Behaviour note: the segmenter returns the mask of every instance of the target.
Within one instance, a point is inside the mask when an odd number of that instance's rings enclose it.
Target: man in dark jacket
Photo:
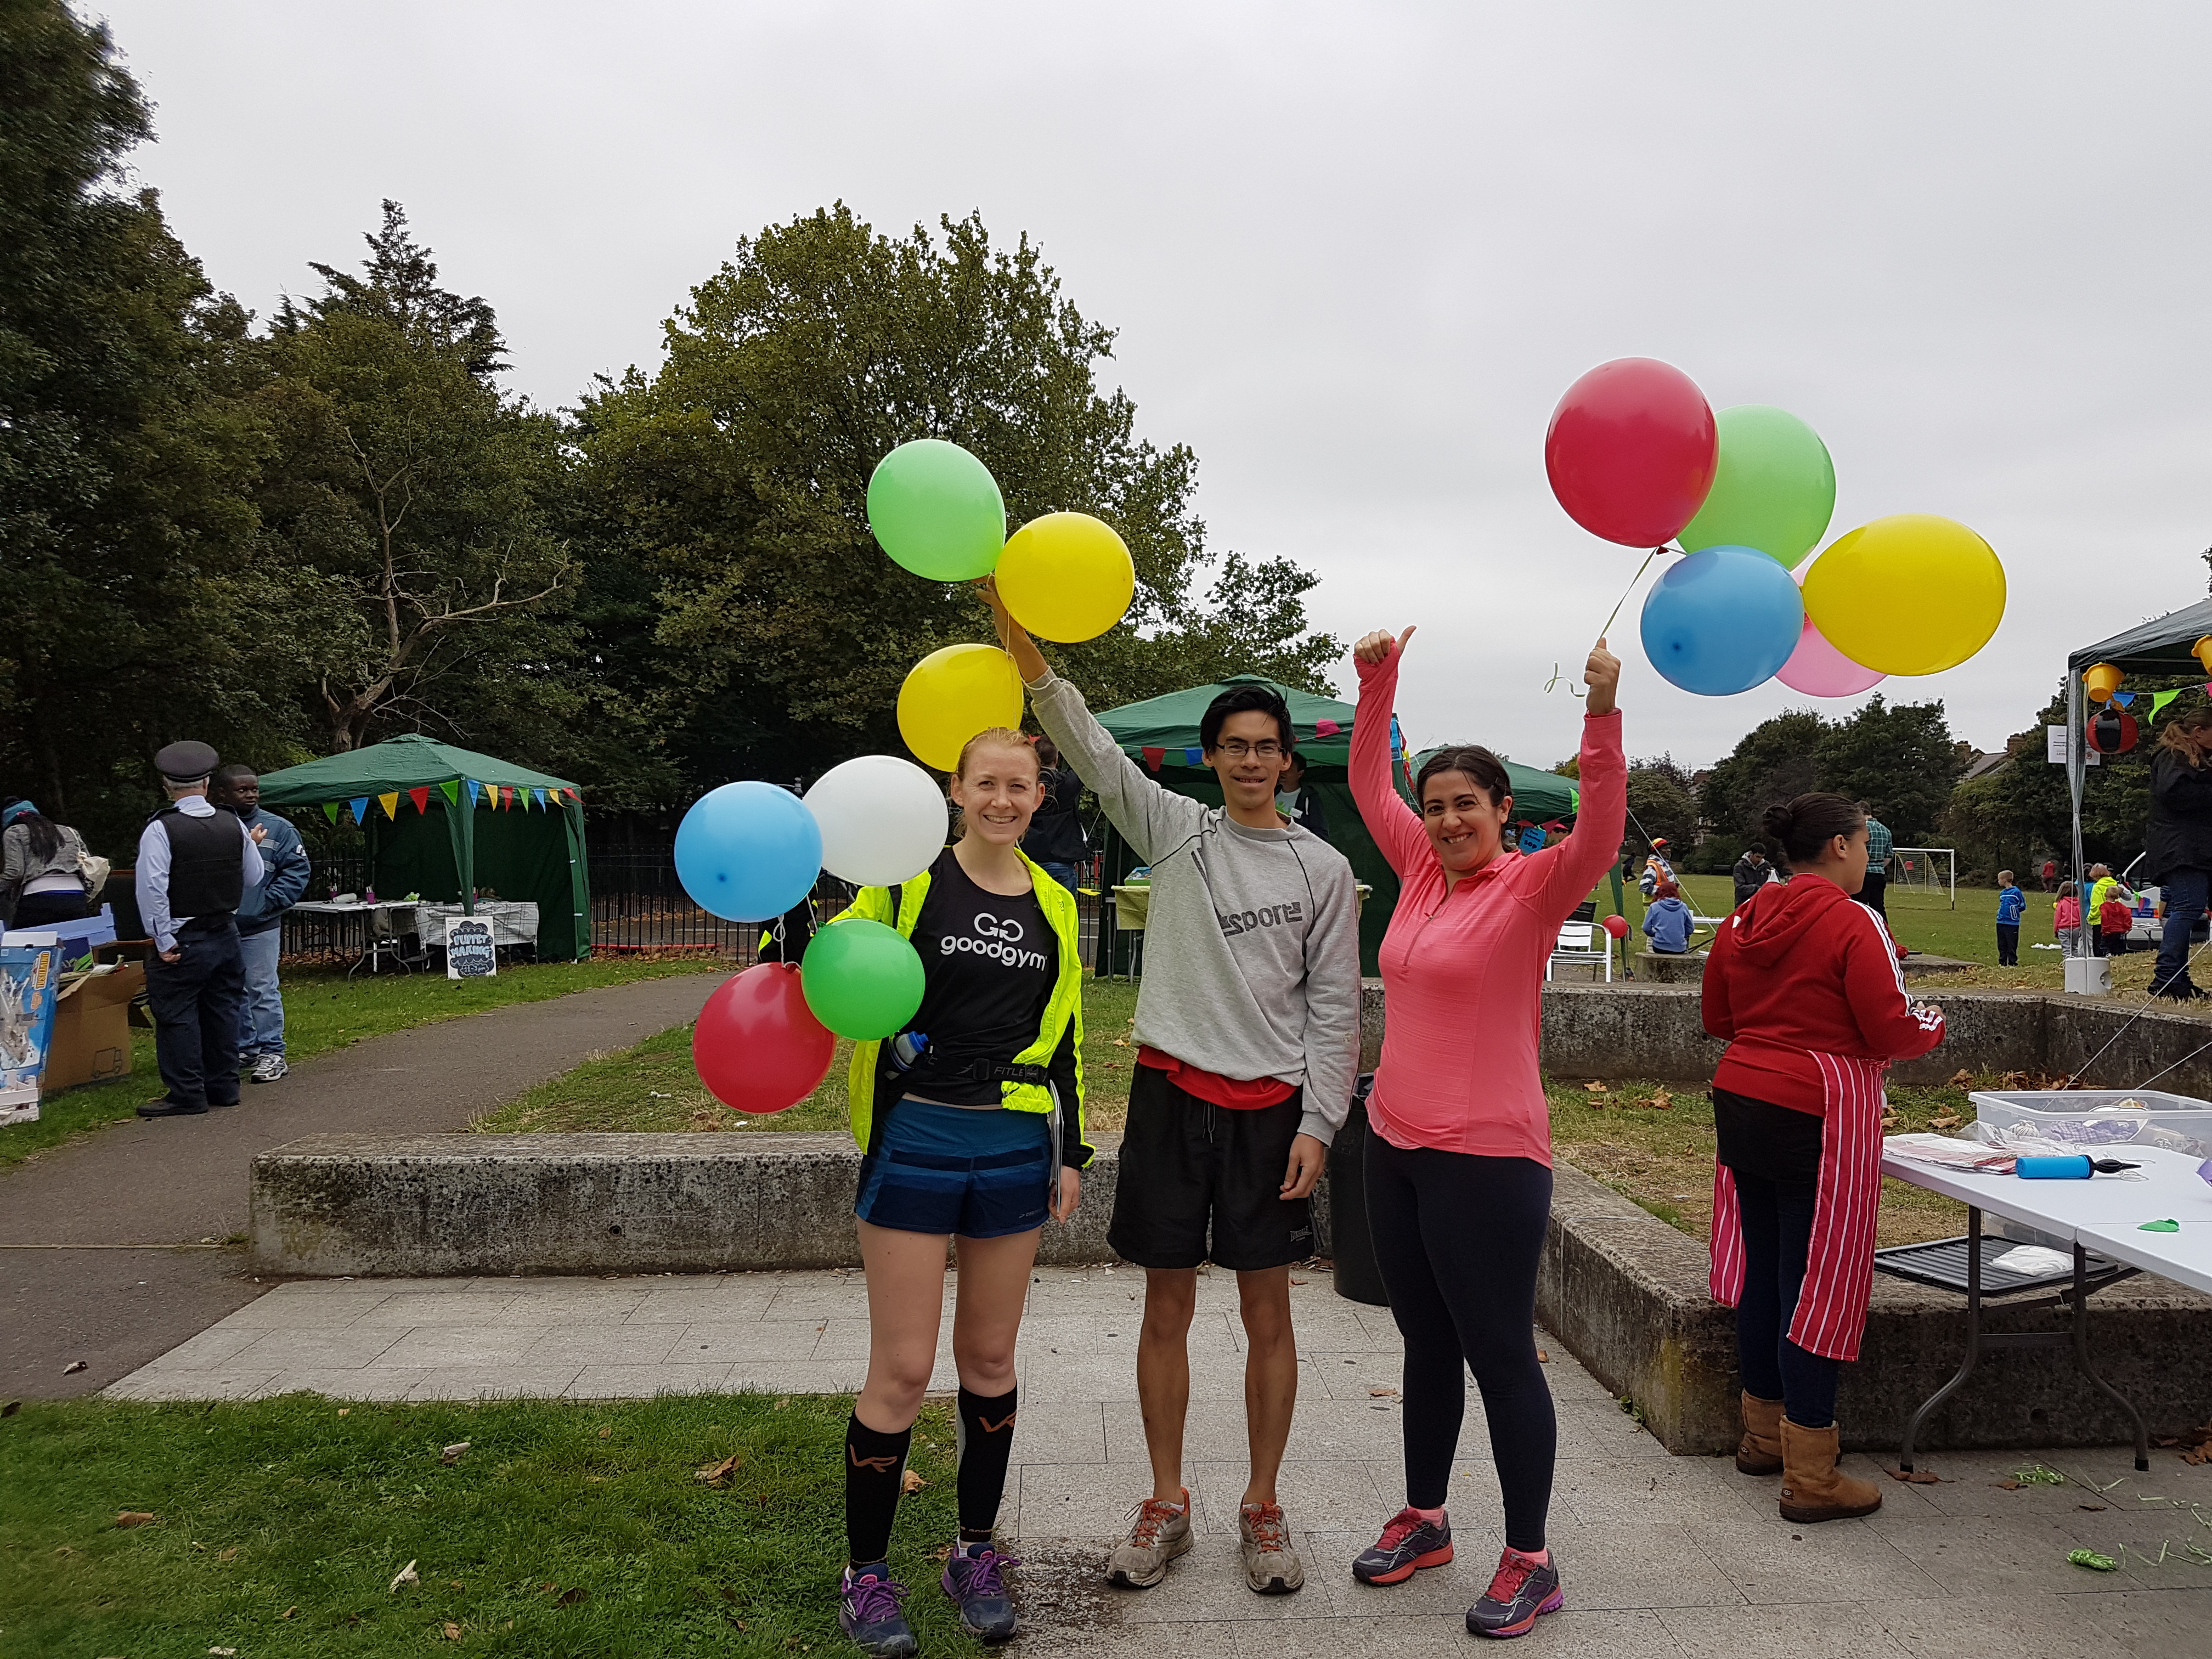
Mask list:
[[[1754,846],[1744,854],[1734,866],[1733,876],[1735,902],[1739,907],[1771,878],[1774,870],[1759,848]]]
[[[300,834],[288,820],[258,808],[258,777],[251,767],[233,762],[215,772],[209,798],[213,805],[233,812],[250,833],[258,828],[264,832],[258,842],[265,872],[258,884],[244,890],[235,915],[244,975],[244,996],[240,1012],[240,1056],[255,1084],[273,1083],[286,1075],[283,1012],[278,975],[283,913],[298,902],[306,890],[311,868]]]
[[[1022,842],[1022,850],[1072,894],[1077,890],[1077,867],[1091,856],[1079,813],[1083,782],[1073,770],[1061,768],[1056,747],[1048,738],[1039,738],[1035,744],[1040,765],[1041,799]]]
[[[2175,716],[2161,732],[2151,763],[2151,805],[2145,834],[2143,868],[2161,888],[2162,927],[2160,948],[2151,977],[2152,995],[2185,1002],[2205,996],[2189,972],[2191,937],[2212,894],[2212,710],[2197,707]]]

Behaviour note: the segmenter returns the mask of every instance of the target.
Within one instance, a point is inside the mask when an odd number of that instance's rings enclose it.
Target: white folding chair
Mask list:
[[[1610,984],[1612,957],[1609,936],[1605,948],[1600,948],[1595,939],[1601,930],[1597,925],[1586,922],[1569,922],[1561,926],[1554,949],[1547,962],[1546,981],[1552,981],[1553,966],[1564,963],[1595,964],[1602,966],[1605,983]]]

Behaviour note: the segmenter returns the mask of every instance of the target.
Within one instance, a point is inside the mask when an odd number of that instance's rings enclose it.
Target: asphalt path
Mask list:
[[[720,977],[702,973],[645,981],[505,1007],[374,1038],[297,1066],[280,1084],[246,1086],[240,1104],[194,1118],[118,1122],[76,1139],[0,1175],[0,1398],[60,1398],[96,1391],[250,1302],[272,1285],[249,1273],[244,1249],[223,1243],[247,1227],[249,1164],[255,1154],[319,1132],[415,1133],[459,1131],[493,1108],[599,1054],[617,1050],[694,1018]]]

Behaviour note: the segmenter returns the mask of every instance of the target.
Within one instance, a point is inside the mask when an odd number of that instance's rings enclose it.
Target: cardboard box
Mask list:
[[[130,1001],[145,990],[145,970],[139,963],[125,963],[110,974],[89,976],[74,981],[63,989],[57,1006],[42,1084],[45,1092],[126,1076],[131,1072],[131,1044],[127,1017]]]

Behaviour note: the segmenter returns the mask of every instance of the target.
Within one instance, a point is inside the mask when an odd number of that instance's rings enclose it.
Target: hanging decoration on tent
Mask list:
[[[323,803],[322,810],[333,825],[337,823],[341,810],[340,804],[336,802]]]
[[[401,793],[396,790],[382,793],[377,798],[388,820],[397,822],[398,806]]]
[[[2120,669],[2110,663],[2099,663],[2084,671],[2082,678],[2086,694],[2090,701],[2099,702],[2106,702],[2123,683],[2123,674]]]
[[[2114,691],[2107,700],[2113,706],[2124,708],[2130,708],[2139,694],[2133,692]]]
[[[2151,707],[2144,720],[2145,724],[2154,722],[2167,704],[2182,695],[2184,688],[2159,691],[2150,694]]]
[[[353,798],[349,804],[356,824],[365,827],[368,821],[369,797]]]
[[[2087,724],[2087,736],[2090,747],[2100,754],[2116,754],[2131,750],[2136,743],[2138,732],[2137,722],[2126,710],[2107,707],[2091,716]]]
[[[408,793],[419,816],[427,813],[430,789],[429,786],[418,786],[409,789]]]
[[[458,808],[459,802],[459,780],[446,780],[441,781],[438,787],[450,805]]]
[[[473,810],[478,804],[485,787],[477,781],[471,779],[464,781],[469,797],[470,806]]]

